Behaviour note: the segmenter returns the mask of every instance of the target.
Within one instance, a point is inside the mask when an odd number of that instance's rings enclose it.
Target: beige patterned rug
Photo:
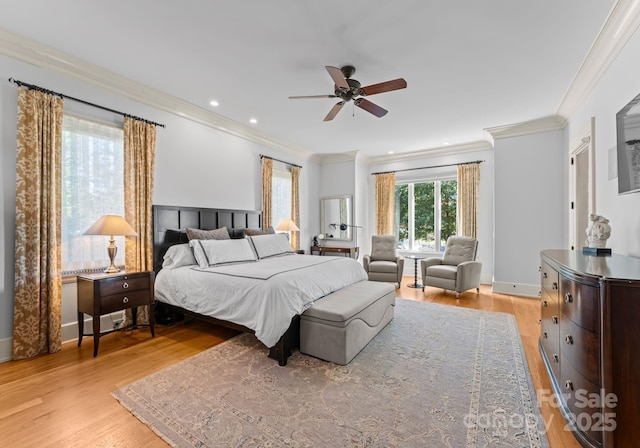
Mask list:
[[[515,320],[511,315],[398,299],[393,320],[348,366],[341,366],[296,353],[290,358],[287,366],[281,367],[266,356],[266,349],[252,335],[242,334],[184,361],[113,392],[120,403],[171,445],[181,447],[548,447]]]

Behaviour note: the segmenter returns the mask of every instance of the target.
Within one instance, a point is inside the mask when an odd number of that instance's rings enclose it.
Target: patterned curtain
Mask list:
[[[375,193],[376,215],[376,234],[381,235],[394,235],[395,205],[395,173],[375,174]]]
[[[299,187],[300,167],[296,166],[291,166],[291,173],[292,180],[291,187],[291,218],[300,229],[299,195]],[[291,231],[291,245],[294,250],[298,250],[300,247],[300,242],[299,231]]]
[[[266,229],[272,225],[272,186],[273,164],[273,160],[264,156],[262,159],[262,184],[263,192],[262,196],[263,214],[263,228]]]
[[[125,117],[124,124],[124,185],[125,219],[137,233],[137,237],[125,238],[125,262],[127,270],[144,271],[149,271],[153,269],[152,208],[152,198],[154,179],[156,126],[130,117]],[[137,323],[149,323],[148,306],[138,307]],[[125,313],[125,324],[132,324],[131,313],[129,309]]]
[[[61,300],[62,284],[60,251],[61,247],[61,152],[63,100],[46,93],[21,87],[18,91],[18,112],[16,182],[15,283],[13,337],[13,359],[23,359],[47,352],[52,353],[59,351],[61,346]]]
[[[477,237],[477,225],[478,203],[480,172],[480,167],[479,163],[470,163],[466,164],[458,165],[457,172],[457,233],[461,236]]]

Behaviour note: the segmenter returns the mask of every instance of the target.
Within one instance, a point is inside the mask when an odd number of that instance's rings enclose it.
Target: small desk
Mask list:
[[[409,287],[414,288],[421,288],[424,286],[420,283],[418,283],[418,263],[419,262],[417,261],[428,257],[426,255],[418,254],[413,254],[405,256],[405,258],[412,259],[414,260],[414,283],[406,285]]]
[[[324,255],[327,253],[342,253],[345,257],[348,256],[357,259],[359,251],[359,247],[348,247],[326,246],[311,246],[310,251],[312,255],[316,252],[320,255]]]

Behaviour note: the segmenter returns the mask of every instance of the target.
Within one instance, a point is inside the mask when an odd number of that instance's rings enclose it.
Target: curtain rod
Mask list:
[[[407,171],[427,169],[433,168],[437,168],[455,166],[470,164],[479,164],[484,162],[484,160],[476,160],[476,161],[457,163],[438,165],[434,166],[420,167],[403,169],[395,170],[380,172],[370,173],[373,175],[393,173]]]
[[[71,96],[50,90],[34,85],[10,78],[9,81],[20,86],[26,87],[32,90],[36,90],[45,93],[74,101],[106,111],[127,117],[160,127],[165,128],[165,125],[139,117],[126,113],[112,109],[76,98]]]
[[[302,168],[302,166],[292,163],[288,162],[278,159],[271,157],[266,155],[260,154],[260,157],[261,159],[266,158],[283,163],[300,168]]]

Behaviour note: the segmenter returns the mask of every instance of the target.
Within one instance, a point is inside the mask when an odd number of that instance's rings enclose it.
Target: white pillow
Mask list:
[[[177,244],[169,247],[163,258],[162,269],[174,269],[183,266],[196,265],[197,263],[192,250],[187,243],[183,244]]]
[[[266,258],[274,256],[293,253],[291,246],[288,239],[287,235],[283,233],[273,234],[250,236],[250,238],[256,252],[257,257],[260,259]]]
[[[218,265],[245,262],[256,261],[256,256],[251,247],[248,240],[244,239],[213,240],[203,240],[195,239],[188,242],[193,250],[196,261],[201,268]]]

